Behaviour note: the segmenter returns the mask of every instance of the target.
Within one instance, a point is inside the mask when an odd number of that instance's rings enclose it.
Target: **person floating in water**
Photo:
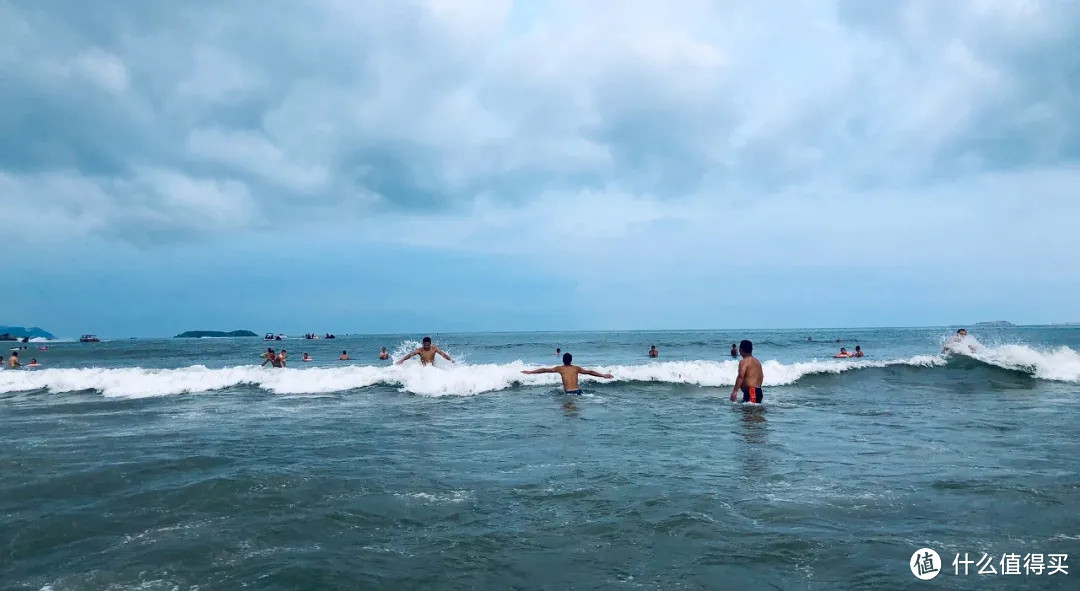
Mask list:
[[[947,353],[951,349],[955,350],[967,340],[968,332],[962,328],[948,340],[942,350],[942,353]],[[972,353],[977,353],[977,348],[976,343],[967,342],[967,349]]]
[[[841,346],[840,352],[836,355],[834,355],[834,358],[846,358],[851,357],[851,354],[847,352],[846,348],[842,347]]]
[[[741,390],[743,394],[743,402],[761,403],[763,399],[762,385],[763,381],[763,369],[760,361],[753,357],[753,343],[748,340],[741,340],[739,350],[742,357],[739,365],[737,378],[730,397],[732,402],[736,401],[736,395]]]
[[[453,359],[446,353],[437,346],[434,346],[430,337],[425,336],[422,341],[422,346],[410,353],[397,362],[398,366],[402,364],[406,361],[414,356],[420,355],[421,364],[425,366],[430,364],[434,365],[436,354],[440,355],[449,361],[453,363]]]
[[[305,352],[302,356],[302,361],[307,362],[313,361],[309,354]]]
[[[32,358],[28,366],[29,367],[38,367],[39,365],[38,360],[37,362],[36,358]]]
[[[264,361],[260,366],[265,366],[268,362],[274,367],[278,368],[282,367],[282,363],[278,356],[272,348],[268,348],[267,352],[263,354]]]
[[[382,360],[388,360],[390,359],[390,355],[387,350],[386,347],[382,347],[379,355],[379,359]]]
[[[561,348],[557,348],[555,354],[557,357],[561,356]]]
[[[649,351],[648,350],[648,355],[650,358],[654,358],[658,357],[658,351],[655,345],[652,345]]]
[[[859,358],[864,357],[864,354],[862,350],[861,351],[861,346],[857,345],[855,348],[855,353],[851,356]]]
[[[347,351],[343,350],[339,358],[339,361],[346,361],[350,360],[350,358],[347,353]]]
[[[572,354],[568,352],[562,355],[563,365],[547,368],[541,368],[533,370],[525,370],[521,373],[531,375],[549,373],[556,373],[560,374],[563,388],[565,393],[578,395],[582,394],[578,381],[579,375],[587,375],[607,379],[613,379],[613,374],[604,374],[572,365]]]
[[[732,343],[730,352],[730,356],[734,358],[737,358],[739,354],[735,343]]]
[[[14,369],[20,367],[20,364],[17,351],[12,351],[10,356],[8,360],[8,367]]]

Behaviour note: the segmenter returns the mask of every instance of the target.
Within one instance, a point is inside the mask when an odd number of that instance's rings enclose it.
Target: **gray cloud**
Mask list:
[[[0,1],[0,78],[0,141],[0,205],[36,220],[24,226],[45,233],[73,230],[149,243],[252,227],[438,212],[448,216],[478,215],[478,198],[519,208],[553,195],[614,193],[678,206],[684,196],[729,205],[736,195],[765,197],[787,191],[901,195],[957,176],[1075,166],[1080,154],[1080,5],[1073,3],[793,3],[784,11],[751,3],[691,2],[668,8],[655,3],[351,2],[330,0],[314,5],[278,2],[85,4]]]

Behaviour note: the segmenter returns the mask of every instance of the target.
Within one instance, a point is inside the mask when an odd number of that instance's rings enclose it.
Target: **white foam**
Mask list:
[[[1041,350],[1022,344],[1005,344],[997,346],[986,346],[970,336],[960,339],[954,338],[944,344],[946,354],[967,357],[1005,369],[1027,373],[1038,379],[1080,383],[1080,354],[1066,346]]]
[[[395,387],[401,391],[426,396],[465,396],[507,389],[519,385],[549,385],[554,388],[560,386],[559,377],[554,374],[525,375],[520,372],[529,367],[519,360],[508,364],[486,364],[472,365],[440,363],[433,367],[423,367],[418,364],[275,369],[256,366],[242,366],[214,369],[199,365],[175,369],[119,368],[41,369],[34,371],[0,371],[0,393],[41,390],[53,392],[97,391],[108,397],[135,398],[216,391],[235,386],[250,385],[278,394],[320,394],[345,391],[379,385]],[[615,374],[615,382],[653,382],[717,387],[734,385],[737,372],[737,361],[678,361],[599,367],[600,371]],[[783,364],[774,360],[764,362],[765,386],[790,385],[806,375],[830,373],[836,374],[861,368],[897,365],[932,366],[946,363],[942,356],[919,356],[897,361],[829,360]],[[607,381],[584,376],[581,382]]]

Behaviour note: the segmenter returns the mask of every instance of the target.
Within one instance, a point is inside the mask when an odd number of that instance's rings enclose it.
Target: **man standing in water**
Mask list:
[[[402,364],[407,360],[419,354],[422,365],[434,365],[435,357],[436,354],[440,355],[449,361],[453,363],[453,359],[446,353],[437,346],[432,346],[432,341],[430,337],[424,336],[422,343],[422,347],[415,350],[407,355],[397,362],[398,365]]]
[[[12,351],[8,360],[8,367],[13,369],[20,368],[20,363],[18,357],[18,351]]]
[[[581,395],[582,391],[579,386],[578,379],[579,375],[587,375],[601,378],[610,379],[614,378],[612,374],[603,374],[572,365],[572,354],[568,352],[563,354],[563,365],[553,367],[522,371],[523,374],[531,374],[556,373],[560,374],[564,391],[567,394],[572,394]]]
[[[731,401],[735,403],[737,393],[741,390],[743,394],[743,402],[761,403],[763,399],[762,385],[763,381],[763,371],[761,363],[752,355],[753,349],[752,341],[742,340],[739,346],[740,353],[743,357],[739,364],[738,375],[730,397]]]
[[[382,347],[379,356],[379,360],[389,360],[390,356],[386,348],[387,347]]]

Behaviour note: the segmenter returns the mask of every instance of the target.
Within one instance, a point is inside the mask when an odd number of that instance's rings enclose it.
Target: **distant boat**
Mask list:
[[[0,341],[18,341],[18,337],[16,337],[8,333],[3,333],[5,334],[0,334]]]
[[[100,342],[100,339],[96,336],[92,334],[85,334],[80,337],[79,341],[85,343],[93,343]]]
[[[271,333],[266,333],[264,336],[264,340],[269,341],[275,340],[275,336]]]

